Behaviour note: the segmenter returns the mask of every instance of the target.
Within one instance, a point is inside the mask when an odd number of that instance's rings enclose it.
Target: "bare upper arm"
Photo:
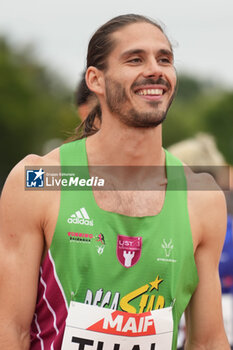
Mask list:
[[[9,176],[4,187],[1,197],[0,206],[0,282],[1,286],[0,291],[0,308],[1,312],[0,323],[0,345],[8,341],[3,339],[11,329],[12,333],[11,337],[19,337],[18,341],[25,345],[29,340],[29,330],[35,306],[37,291],[37,287],[40,263],[44,245],[43,227],[43,210],[42,193],[30,191],[26,191],[24,187],[25,180],[24,167],[25,164],[35,164],[40,158],[36,156],[29,156],[18,164],[12,171]]]
[[[217,186],[209,175],[200,176],[198,181],[206,181],[206,186],[207,190],[205,191],[203,185],[201,191],[194,191],[190,194],[191,219],[191,226],[195,227],[193,234],[196,241],[195,259],[198,271],[199,281],[197,288],[191,300],[186,313],[188,336],[187,349],[198,349],[204,346],[204,349],[229,349],[223,326],[221,302],[221,288],[219,278],[218,269],[219,261],[224,241],[226,230],[226,207],[224,195]],[[199,231],[194,231],[197,227]]]

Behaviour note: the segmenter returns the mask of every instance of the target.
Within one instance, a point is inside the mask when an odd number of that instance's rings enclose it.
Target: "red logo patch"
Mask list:
[[[131,237],[120,235],[118,235],[117,242],[117,257],[119,261],[124,267],[129,268],[136,264],[139,260],[141,255],[142,243],[142,237]]]
[[[133,337],[138,336],[155,335],[156,331],[153,317],[150,311],[142,314],[135,314],[118,311],[114,311],[112,314],[108,314],[107,316],[96,323],[86,329],[90,330],[103,333],[114,334],[125,336],[129,336]]]

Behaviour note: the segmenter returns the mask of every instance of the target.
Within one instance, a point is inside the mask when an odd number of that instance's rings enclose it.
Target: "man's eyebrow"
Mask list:
[[[160,49],[158,53],[159,54],[165,55],[171,57],[173,60],[174,57],[173,52],[171,50],[165,49]]]
[[[145,53],[145,50],[141,49],[130,49],[132,50],[128,50],[124,52],[120,55],[120,58],[126,58],[135,54],[135,55],[137,54],[141,54]]]
[[[130,49],[132,50],[128,50],[122,53],[120,57],[122,59],[126,58],[133,55],[141,54],[145,54],[146,51],[142,49]],[[160,56],[160,54],[168,56],[173,59],[174,59],[174,56],[172,51],[168,49],[160,49],[157,54],[159,54]]]

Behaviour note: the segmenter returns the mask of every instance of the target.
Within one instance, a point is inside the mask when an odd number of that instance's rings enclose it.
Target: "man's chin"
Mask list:
[[[137,128],[154,128],[163,123],[166,118],[167,113],[163,111],[159,113],[153,114],[155,113],[135,113],[135,110],[130,110],[127,116],[128,117],[122,117],[121,120],[125,125]]]

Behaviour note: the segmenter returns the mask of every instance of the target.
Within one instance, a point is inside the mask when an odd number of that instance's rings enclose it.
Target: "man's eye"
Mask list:
[[[172,64],[171,60],[167,57],[162,57],[158,60],[162,63],[167,64]]]
[[[141,61],[141,59],[139,58],[133,58],[127,61],[130,63],[140,63]]]

